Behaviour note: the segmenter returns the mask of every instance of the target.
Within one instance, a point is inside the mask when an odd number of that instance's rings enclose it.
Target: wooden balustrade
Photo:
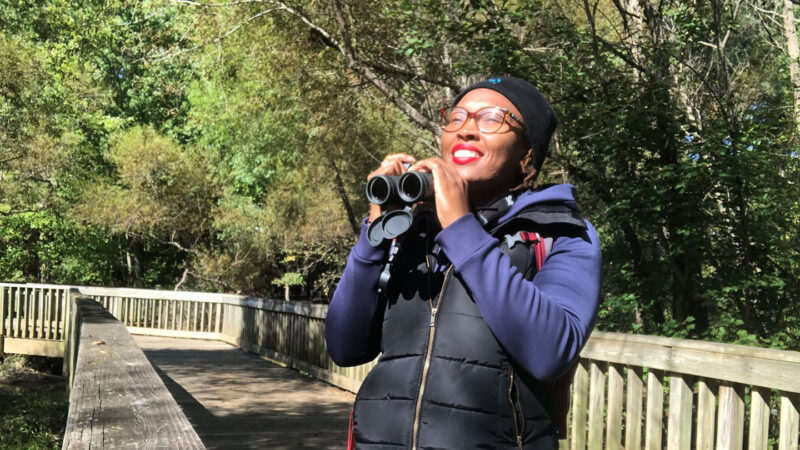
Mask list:
[[[0,284],[0,353],[6,352],[56,357],[63,354],[63,346],[67,300],[69,287],[45,285],[11,284]]]
[[[574,383],[568,441],[562,442],[562,448],[579,449],[761,449],[774,448],[779,450],[798,449],[800,420],[800,353],[697,341],[611,333],[595,332],[584,350]],[[352,368],[337,367],[328,357],[324,339],[324,320],[328,306],[299,302],[289,302],[232,295],[129,289],[80,287],[79,291],[94,298],[127,326],[131,333],[222,340],[355,392],[374,363]],[[25,313],[24,304],[32,311],[32,302],[21,298],[48,298],[15,287],[12,295],[7,285],[3,285],[4,298],[21,299],[10,308],[8,300],[1,304],[6,327],[12,320],[23,324],[13,330],[36,329],[25,325],[25,316],[34,324],[38,319]],[[57,326],[51,329],[51,337],[64,335]]]
[[[800,399],[800,353],[697,341],[599,332],[595,332],[582,353],[581,369],[577,372],[574,386],[571,437],[572,448],[679,449],[797,449]],[[588,402],[588,426],[583,412]],[[601,400],[604,392],[608,392],[606,401]]]
[[[69,339],[77,355],[70,397],[70,405],[62,449],[107,448],[162,448],[201,449],[205,448],[189,421],[141,350],[137,346],[124,325],[90,297],[76,297],[73,318],[75,325]]]

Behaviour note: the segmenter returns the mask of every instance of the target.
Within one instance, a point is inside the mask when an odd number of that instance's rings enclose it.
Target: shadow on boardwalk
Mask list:
[[[137,342],[185,413],[205,445],[212,449],[345,448],[347,426],[354,395],[304,376],[293,370],[284,368],[218,341],[211,341],[135,336]]]

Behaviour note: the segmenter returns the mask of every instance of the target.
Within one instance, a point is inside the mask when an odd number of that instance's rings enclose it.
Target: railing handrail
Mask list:
[[[773,388],[789,392],[800,393],[800,378],[796,371],[800,364],[800,352],[744,346],[740,345],[694,340],[595,331],[580,355],[584,358],[666,371],[744,384]]]
[[[125,448],[132,447],[201,449],[205,448],[190,422],[142,351],[136,344],[124,325],[90,297],[77,297],[73,299],[75,327],[71,338],[75,340],[76,361],[70,395],[69,409],[62,448],[66,450],[92,447]]]
[[[209,302],[241,306],[270,311],[289,313],[316,318],[324,318],[327,311],[327,305],[313,303],[305,301],[289,301],[231,294],[145,289],[94,287],[77,287],[83,295],[118,297],[145,299],[175,300],[195,302]]]

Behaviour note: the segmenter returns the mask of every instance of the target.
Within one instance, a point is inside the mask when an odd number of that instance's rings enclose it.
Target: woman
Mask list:
[[[461,91],[450,108],[443,109],[441,157],[418,161],[406,154],[389,155],[369,177],[379,174],[398,175],[405,171],[404,163],[414,164],[407,169],[432,172],[435,194],[432,213],[418,207],[412,230],[397,240],[400,249],[392,263],[390,287],[378,292],[377,283],[389,257],[389,245],[370,246],[364,232],[350,254],[344,274],[333,297],[326,320],[326,337],[329,353],[336,363],[344,366],[362,364],[381,354],[381,358],[362,384],[355,402],[353,436],[357,448],[494,448],[557,449],[554,381],[574,363],[594,326],[600,295],[600,253],[598,236],[590,224],[580,217],[570,184],[537,189],[532,186],[542,164],[557,120],[550,104],[534,86],[518,78],[502,77],[479,82]],[[552,239],[552,246],[539,272],[532,257],[528,231]],[[380,216],[380,208],[373,205],[366,225]]]

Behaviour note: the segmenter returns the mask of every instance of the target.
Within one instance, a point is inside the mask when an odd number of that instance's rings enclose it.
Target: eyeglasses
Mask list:
[[[495,133],[501,128],[507,117],[510,117],[520,124],[524,126],[521,120],[507,109],[499,107],[484,107],[474,112],[470,112],[463,108],[455,106],[440,109],[441,125],[444,131],[450,132],[459,131],[469,119],[474,117],[479,130],[484,133]]]

